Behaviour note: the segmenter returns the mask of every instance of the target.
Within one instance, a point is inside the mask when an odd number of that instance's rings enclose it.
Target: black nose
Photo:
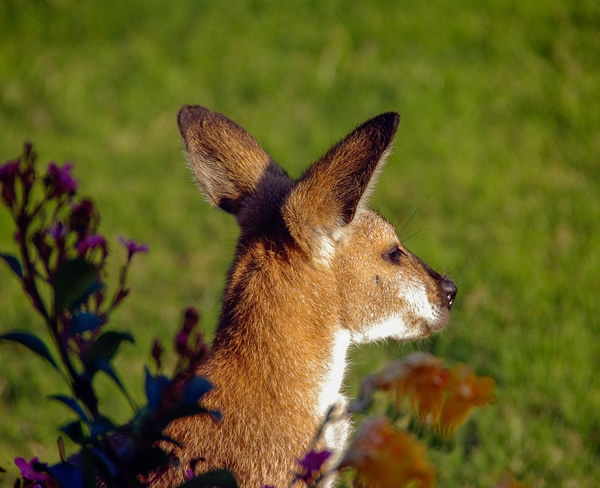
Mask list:
[[[440,290],[442,295],[442,299],[445,301],[446,305],[450,308],[454,301],[457,294],[457,288],[453,281],[443,276],[440,282]]]

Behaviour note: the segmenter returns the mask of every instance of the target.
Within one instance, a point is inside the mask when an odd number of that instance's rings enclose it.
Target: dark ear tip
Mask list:
[[[386,112],[376,117],[376,119],[381,119],[382,124],[390,129],[393,134],[397,129],[400,119],[400,115],[395,112]]]
[[[206,108],[201,106],[195,105],[183,105],[179,111],[178,116],[178,123],[180,130],[182,134],[194,123],[196,123],[207,117],[211,112]]]

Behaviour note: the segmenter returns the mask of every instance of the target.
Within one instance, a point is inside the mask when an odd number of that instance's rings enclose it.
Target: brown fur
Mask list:
[[[222,311],[210,357],[198,372],[216,385],[202,404],[222,412],[222,421],[218,423],[206,416],[182,419],[171,424],[166,433],[179,441],[185,448],[174,452],[180,464],[155,481],[155,486],[172,486],[185,480],[185,471],[192,459],[200,459],[196,472],[225,467],[235,473],[241,487],[286,486],[292,477],[297,459],[306,451],[323,416],[328,399],[339,392],[347,345],[390,336],[408,340],[425,336],[446,324],[456,289],[450,280],[434,272],[401,245],[392,226],[366,207],[367,195],[386,156],[398,124],[397,114],[385,113],[363,124],[335,146],[294,183],[249,134],[225,117],[198,106],[184,106],[179,114],[179,124],[189,157],[189,164],[208,200],[236,216],[242,231],[225,290]],[[344,443],[346,426],[328,433],[330,448],[340,450]],[[397,248],[402,254],[389,254]]]

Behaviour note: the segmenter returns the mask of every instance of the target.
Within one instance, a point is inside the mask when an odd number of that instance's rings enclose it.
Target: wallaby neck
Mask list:
[[[314,415],[321,417],[338,396],[345,368],[347,350],[350,344],[349,333],[341,329],[338,291],[333,275],[310,264],[299,266],[297,257],[291,260],[295,263],[293,267],[289,264],[290,256],[285,256],[260,244],[255,244],[252,249],[238,256],[232,268],[225,294],[223,309],[213,347],[213,363],[244,373],[236,388],[247,390],[248,395],[261,395],[273,401],[301,403]],[[324,279],[330,279],[331,286],[313,286]],[[211,371],[215,375],[221,372]]]

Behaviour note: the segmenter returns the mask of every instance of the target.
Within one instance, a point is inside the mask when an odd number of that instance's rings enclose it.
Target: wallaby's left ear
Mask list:
[[[283,216],[290,232],[298,244],[309,252],[322,250],[322,239],[335,240],[340,228],[350,223],[361,206],[365,206],[369,191],[373,187],[376,175],[384,163],[399,122],[399,114],[388,112],[373,118],[361,125],[328,151],[321,159],[314,163],[302,177],[291,192],[283,207]]]
[[[178,124],[187,149],[189,165],[208,200],[212,203],[233,214],[237,214],[249,196],[255,192],[261,181],[265,179],[267,173],[276,173],[287,178],[284,172],[278,168],[267,153],[253,137],[237,124],[223,115],[209,110],[205,107],[188,105],[181,108],[178,117]]]

